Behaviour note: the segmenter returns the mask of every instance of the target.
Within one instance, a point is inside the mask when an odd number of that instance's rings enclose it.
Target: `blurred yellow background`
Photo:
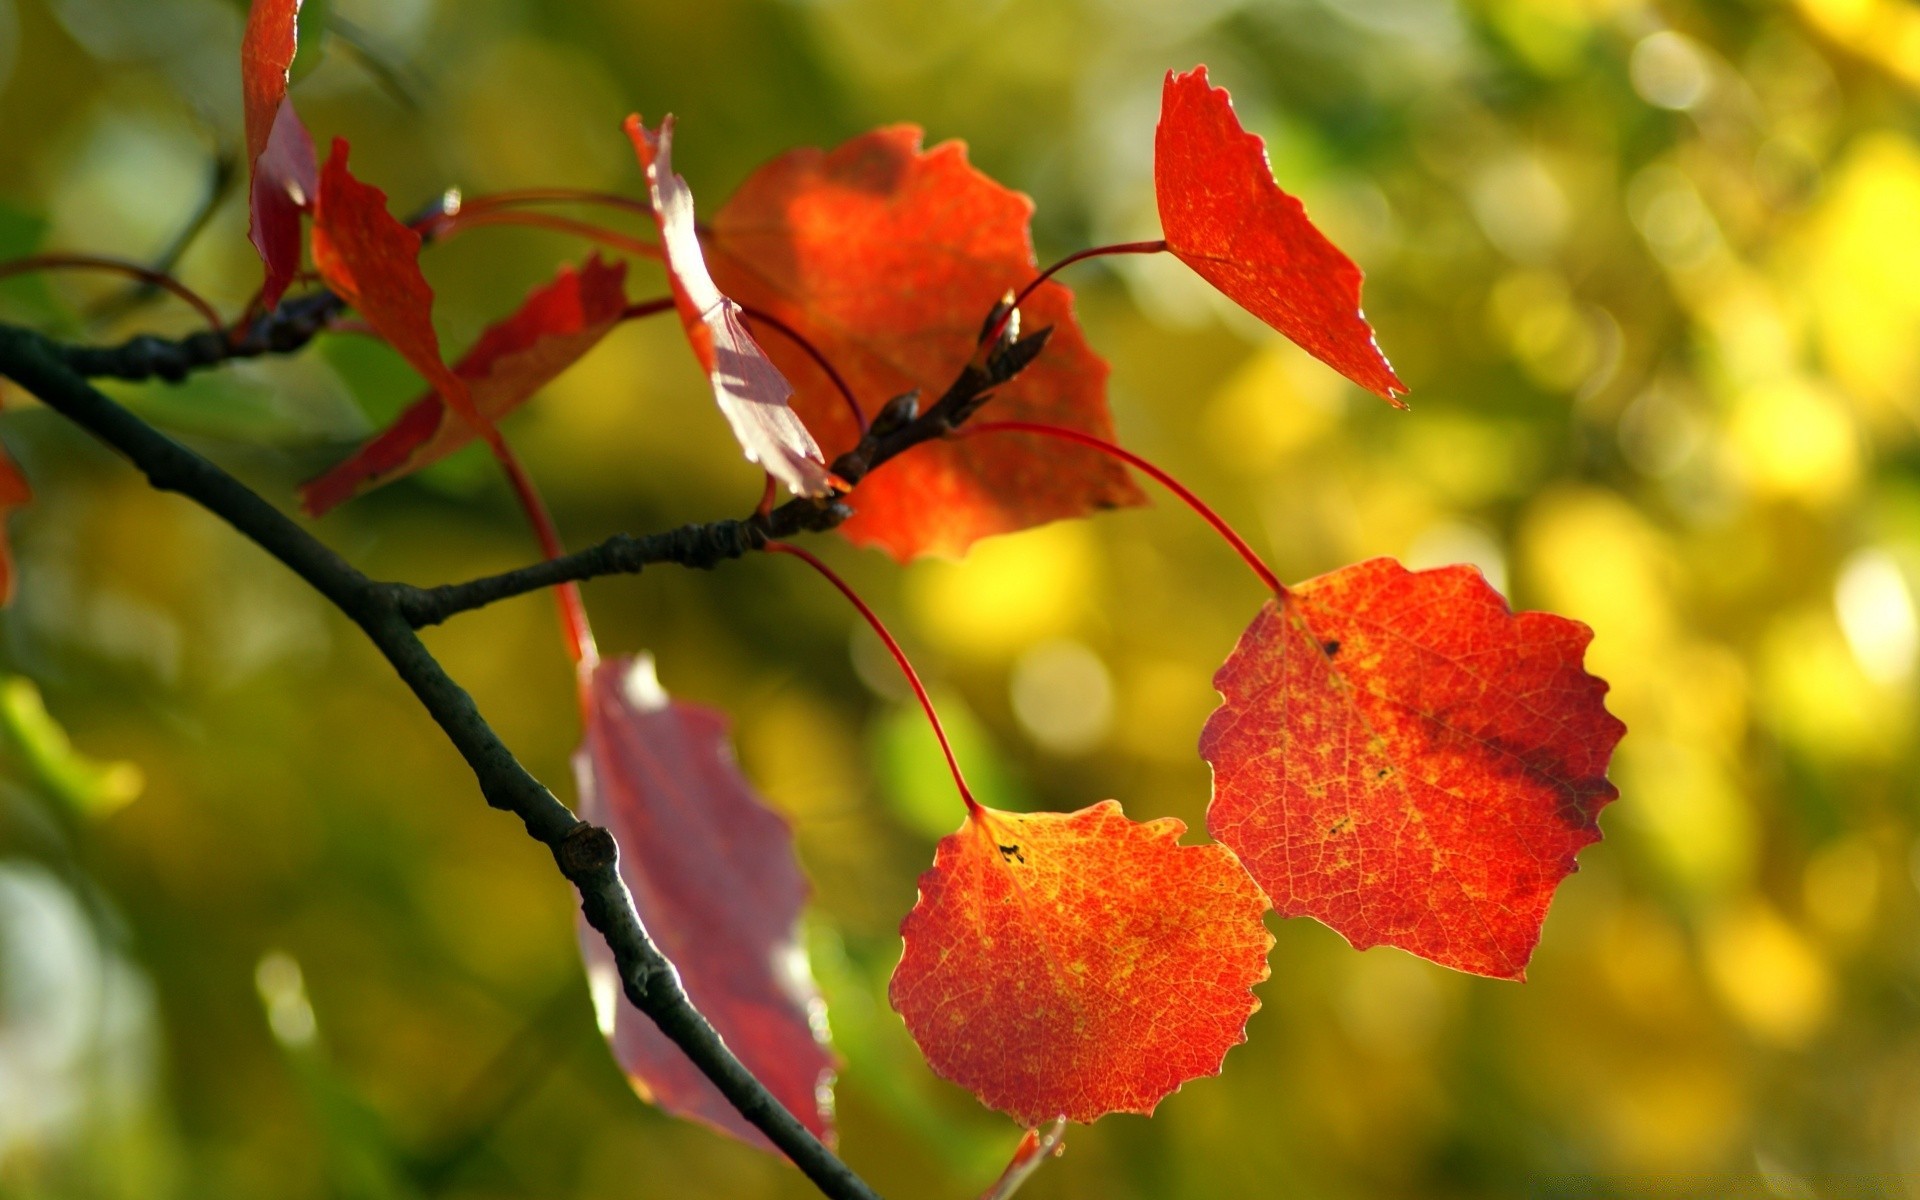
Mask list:
[[[1367,311],[1412,397],[1395,413],[1254,323],[1170,259],[1109,260],[1071,273],[1090,341],[1113,362],[1112,403],[1121,438],[1210,497],[1289,580],[1383,553],[1419,566],[1471,560],[1515,601],[1592,624],[1590,663],[1630,730],[1613,770],[1623,796],[1557,901],[1526,986],[1469,979],[1388,949],[1358,955],[1317,924],[1283,921],[1250,1042],[1159,1110],[1079,1129],[1024,1194],[1041,1197],[1920,1196],[1920,842],[1916,842],[1916,592],[1920,572],[1920,10],[1909,0],[1720,4],[1623,0],[701,0],[334,0],[325,40],[309,38],[293,94],[317,140],[348,136],[355,170],[409,210],[448,187],[639,187],[619,118],[677,114],[676,160],[707,212],[766,157],[902,120],[969,142],[978,165],[1036,199],[1039,256],[1156,234],[1150,154],[1162,72],[1205,61],[1320,225],[1367,269]],[[39,494],[13,521],[21,585],[0,623],[0,1197],[805,1197],[797,1172],[637,1101],[601,1048],[575,952],[570,895],[545,854],[482,802],[456,757],[358,634],[264,556],[15,394],[1,428]],[[838,1043],[843,1153],[892,1198],[975,1195],[1005,1161],[1017,1131],[926,1071],[883,997],[916,877],[960,814],[931,742],[873,640],[829,589],[788,561],[752,559],[705,575],[664,569],[587,588],[603,647],[653,650],[669,690],[733,712],[744,767],[793,822],[817,893],[807,931]],[[983,543],[965,562],[895,566],[836,542],[820,547],[894,623],[932,683],[989,803],[1068,810],[1113,795],[1134,815],[1202,820],[1209,778],[1194,749],[1217,667],[1261,599],[1245,569],[1186,512],[1156,505]],[[0,0],[0,259],[47,247],[153,259],[180,232],[238,139],[238,0]],[[672,323],[627,326],[508,424],[573,543],[745,511],[758,496]],[[393,354],[340,336],[300,356],[117,393],[291,508],[292,491],[419,388]],[[323,537],[373,573],[433,583],[526,562],[535,550],[494,471],[472,452],[320,521]],[[549,603],[535,596],[456,620],[430,640],[528,765],[566,796],[577,722]],[[456,350],[581,246],[542,232],[484,230],[429,253],[444,338]],[[68,278],[0,283],[0,317],[90,340],[192,327],[166,303],[115,314],[116,284]],[[233,186],[178,272],[233,313],[260,279]]]

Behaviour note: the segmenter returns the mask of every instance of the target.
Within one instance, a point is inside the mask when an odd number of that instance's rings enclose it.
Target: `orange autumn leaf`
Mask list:
[[[717,402],[748,460],[757,463],[797,495],[824,495],[829,489],[829,475],[813,436],[789,405],[792,387],[742,323],[739,305],[718,288],[710,275],[696,231],[692,195],[684,180],[671,169],[672,116],[666,117],[657,133],[646,129],[637,115],[629,117],[625,126],[645,174],[675,306],[696,357],[709,378]]]
[[[1265,605],[1213,681],[1225,699],[1203,729],[1199,748],[1215,775],[1208,830],[1237,853],[1283,915],[1313,915],[1361,949],[1386,943],[1464,972],[1522,979],[1556,886],[1576,868],[1575,852],[1600,838],[1597,813],[1618,794],[1604,772],[1625,727],[1604,708],[1605,682],[1586,673],[1581,662],[1592,632],[1580,622],[1541,612],[1514,613],[1473,567],[1459,566],[1412,573],[1390,559],[1375,559],[1305,582]]]
[[[1224,294],[1354,382],[1403,408],[1396,395],[1407,391],[1381,353],[1360,308],[1361,270],[1311,223],[1301,202],[1281,189],[1274,180],[1262,140],[1241,127],[1226,90],[1209,86],[1204,65],[1185,74],[1167,73],[1155,146],[1155,186],[1164,235],[1169,250]]]
[[[1185,826],[1172,818],[1134,824],[1112,800],[1069,814],[973,810],[959,831],[940,841],[933,867],[921,877],[919,900],[901,925],[905,951],[890,985],[889,997],[934,1070],[1028,1127],[1062,1116],[1085,1123],[1112,1111],[1146,1113],[1187,1080],[1217,1073],[1228,1049],[1244,1040],[1246,1022],[1259,1005],[1250,988],[1268,976],[1266,954],[1273,941],[1261,921],[1268,902],[1228,849],[1218,845],[1179,845]]]
[[[302,0],[253,0],[242,42],[242,86],[249,185],[250,237],[267,270],[260,303],[268,309],[276,305],[301,264],[300,213],[311,204],[317,190],[315,155],[311,139],[287,98],[288,74],[296,52],[297,19]]]
[[[829,152],[801,148],[758,169],[713,217],[708,246],[715,277],[730,295],[796,329],[839,369],[869,419],[893,396],[916,388],[931,403],[974,355],[983,319],[1008,289],[1022,287],[1037,274],[1028,229],[1032,203],[969,165],[963,143],[950,141],[923,152],[918,128],[897,125],[860,136]],[[881,546],[903,561],[923,554],[959,555],[980,538],[1143,500],[1122,467],[1094,452],[1017,437],[923,443],[860,483],[842,532],[857,543]],[[994,418],[1035,420],[1112,437],[1105,390],[1108,365],[1090,350],[1073,316],[1071,292],[1049,281],[1021,305],[1025,328],[1054,327],[1042,356],[994,395],[986,412]],[[831,455],[852,448],[860,433],[840,394],[806,354],[784,338],[769,337],[768,350],[796,387],[795,406]]]
[[[498,422],[587,353],[623,318],[625,264],[607,262],[594,255],[578,270],[564,264],[553,281],[533,291],[512,315],[490,326],[452,369],[467,384],[476,409],[486,420]],[[301,488],[302,506],[315,517],[350,498],[429,466],[468,444],[474,437],[472,426],[452,416],[437,393],[429,392],[353,455]]]
[[[0,606],[11,602],[16,584],[10,538],[6,527],[8,518],[13,511],[31,502],[33,495],[31,487],[24,474],[4,447],[0,445]]]
[[[327,285],[361,315],[429,384],[455,413],[484,436],[492,432],[475,408],[466,383],[445,365],[431,317],[434,294],[418,268],[421,236],[389,214],[385,193],[354,178],[348,167],[348,143],[337,137],[322,172],[313,213],[312,248],[315,265]]]
[[[659,686],[650,657],[606,659],[592,673],[584,742],[574,759],[581,818],[610,829],[619,845],[619,871],[648,934],[677,970],[686,993],[743,1064],[817,1137],[831,1139],[833,1060],[825,1044],[824,1009],[809,973],[797,926],[809,890],[795,857],[792,830],[756,793],[735,764],[724,715],[670,699]],[[581,943],[594,987],[614,993],[601,1021],[616,1059],[642,1096],[671,1114],[692,1118],[765,1150],[773,1147],[659,1029],[619,994],[611,952],[600,935],[582,926]]]

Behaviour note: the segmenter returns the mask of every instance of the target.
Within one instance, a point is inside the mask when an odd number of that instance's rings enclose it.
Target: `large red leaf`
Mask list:
[[[1301,202],[1275,184],[1262,140],[1242,128],[1225,89],[1210,87],[1204,65],[1184,74],[1167,73],[1155,146],[1155,183],[1163,231],[1169,250],[1229,297],[1354,382],[1403,408],[1395,395],[1407,391],[1381,353],[1360,308],[1361,270],[1310,222]]]
[[[647,931],[676,968],[691,999],[746,1067],[818,1137],[831,1138],[833,1060],[825,1045],[824,1009],[812,982],[796,927],[808,890],[794,857],[791,829],[756,794],[733,762],[724,715],[669,699],[656,681],[650,658],[605,660],[593,670],[585,742],[574,760],[582,818],[611,829],[620,847],[620,871]],[[647,1018],[620,998],[609,1034],[615,1056],[643,1097],[677,1115],[696,1119],[759,1147],[773,1148]],[[613,969],[611,954],[598,936],[583,928],[582,942],[590,973],[606,978]]]
[[[312,248],[315,264],[328,286],[351,305],[428,382],[454,412],[478,432],[491,431],[474,407],[466,382],[445,366],[431,316],[434,295],[418,267],[421,236],[389,214],[385,193],[354,178],[348,169],[348,143],[337,137],[322,172],[313,215]]]
[[[938,846],[933,867],[921,877],[919,901],[903,922],[904,954],[890,985],[890,999],[935,1071],[972,1091],[984,1103],[1031,1127],[1060,1115],[1085,1123],[1114,1111],[1146,1113],[1188,1079],[1217,1073],[1227,1050],[1244,1040],[1246,1021],[1259,1005],[1250,988],[1267,977],[1266,899],[1228,849],[1218,845],[1179,846],[1184,824],[1169,818],[1136,825],[1110,800],[1070,814],[978,811]]]
[[[1624,726],[1603,707],[1607,685],[1581,667],[1591,631],[1579,622],[1540,612],[1514,613],[1473,567],[1457,566],[1413,573],[1389,559],[1375,559],[1308,581],[1265,605],[1213,681],[1225,699],[1204,727],[1199,748],[1215,774],[1208,830],[1237,852],[1282,914],[1316,916],[1358,948],[1390,944],[1459,970],[1522,979],[1556,885],[1576,868],[1575,852],[1600,838],[1596,815],[1618,793],[1604,773]]]
[[[626,304],[624,289],[625,263],[607,263],[595,255],[579,270],[564,264],[553,281],[533,291],[514,314],[488,328],[452,370],[467,383],[476,409],[485,418],[496,423],[592,349],[621,320]],[[352,456],[301,488],[302,507],[316,516],[354,496],[429,466],[473,441],[473,428],[449,412],[437,393],[428,392]]]
[[[822,495],[829,489],[829,476],[813,437],[789,405],[792,387],[743,325],[738,304],[719,290],[709,272],[696,230],[693,198],[684,180],[671,169],[672,116],[666,117],[657,133],[646,129],[636,114],[625,125],[646,176],[651,207],[661,235],[661,248],[676,306],[692,348],[710,380],[718,404],[749,461],[757,463],[799,495]]]
[[[32,492],[29,482],[3,446],[0,446],[0,606],[11,602],[15,585],[14,567],[10,540],[6,525],[11,512],[31,502]]]
[[[931,401],[973,356],[983,320],[1005,291],[1025,285],[1036,274],[1028,227],[1032,203],[968,165],[964,144],[950,141],[923,153],[919,129],[899,125],[862,135],[831,151],[797,149],[764,166],[713,216],[709,249],[716,277],[728,293],[800,331],[845,377],[868,418],[898,393],[918,388]],[[1121,466],[1092,451],[1019,436],[926,442],[862,482],[851,502],[857,511],[841,528],[853,541],[882,546],[902,561],[925,553],[959,555],[976,539],[1143,500]],[[1112,438],[1105,393],[1108,368],[1088,347],[1073,316],[1071,292],[1050,281],[1022,305],[1026,328],[1054,327],[1045,353],[990,401],[992,417],[1041,421]],[[855,444],[859,430],[831,382],[803,352],[783,338],[769,337],[769,351],[798,388],[794,403],[825,447],[836,455]]]
[[[302,0],[253,0],[242,43],[242,83],[247,159],[249,167],[250,237],[267,268],[261,302],[268,309],[276,304],[299,268],[301,251],[300,214],[312,201],[318,188],[312,142],[286,95],[290,67],[296,52],[297,19]]]

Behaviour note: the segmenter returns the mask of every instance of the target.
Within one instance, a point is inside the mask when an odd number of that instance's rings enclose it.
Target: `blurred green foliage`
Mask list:
[[[764,158],[901,120],[968,141],[985,170],[1036,197],[1040,256],[1155,234],[1150,145],[1162,72],[1205,60],[1318,221],[1368,269],[1367,310],[1413,395],[1406,415],[1361,394],[1222,302],[1172,261],[1116,260],[1072,275],[1092,343],[1110,357],[1121,436],[1209,496],[1290,579],[1375,554],[1476,563],[1518,603],[1582,618],[1629,733],[1614,771],[1624,795],[1558,900],[1525,987],[1465,978],[1387,949],[1358,954],[1311,922],[1283,922],[1249,1043],[1144,1119],[1079,1128],[1026,1194],[1039,1197],[1920,1196],[1920,924],[1914,598],[1920,559],[1920,13],[1909,1],[1336,0],[336,0],[303,51],[295,97],[316,137],[349,136],[356,169],[408,208],[452,185],[638,188],[619,118],[677,113],[679,164],[708,210]],[[546,857],[480,802],[456,757],[351,628],[215,520],[159,494],[52,416],[10,393],[3,429],[38,495],[11,523],[21,559],[0,692],[0,1194],[9,1197],[808,1196],[801,1177],[759,1153],[659,1117],[632,1095],[600,1046],[575,952],[569,895]],[[927,1072],[883,999],[901,918],[942,825],[936,766],[874,644],[830,591],[783,560],[661,572],[587,588],[603,646],[654,651],[671,690],[732,711],[744,766],[795,823],[817,896],[808,934],[846,1066],[839,1094],[845,1155],[890,1197],[971,1195],[993,1176],[1018,1132]],[[966,759],[1009,802],[1069,810],[1105,797],[1199,827],[1209,784],[1193,742],[1215,699],[1207,680],[1260,599],[1240,565],[1185,513],[1165,504],[984,543],[964,562],[896,567],[840,545],[824,549],[893,621],[962,724]],[[190,219],[238,132],[238,0],[0,0],[0,251],[54,248],[153,258]],[[745,510],[758,494],[673,327],[625,327],[508,426],[574,543]],[[296,358],[120,394],[279,500],[419,387],[385,349],[342,336]],[[502,484],[470,454],[321,521],[319,532],[371,572],[429,583],[520,563],[535,552]],[[535,773],[564,791],[577,722],[549,607],[537,596],[459,619],[430,640]],[[579,247],[544,233],[487,230],[430,254],[444,336],[457,349]],[[70,277],[0,285],[0,316],[91,339],[190,330],[193,315],[160,302],[102,320],[120,285]],[[178,271],[231,313],[259,282],[239,191],[230,187]]]

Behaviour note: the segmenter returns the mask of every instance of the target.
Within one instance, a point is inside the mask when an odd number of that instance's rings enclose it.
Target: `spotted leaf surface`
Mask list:
[[[1541,612],[1514,613],[1473,567],[1457,566],[1415,573],[1388,559],[1375,559],[1308,581],[1265,605],[1213,681],[1225,700],[1203,729],[1199,748],[1215,774],[1207,827],[1237,852],[1282,914],[1315,916],[1359,948],[1390,944],[1462,971],[1521,979],[1556,887],[1576,867],[1575,852],[1600,838],[1597,813],[1618,794],[1604,772],[1625,727],[1604,709],[1605,683],[1582,669],[1591,631],[1581,623]]]
[[[979,811],[938,845],[933,867],[921,877],[919,900],[902,924],[905,952],[890,985],[890,999],[936,1072],[973,1092],[984,1103],[1031,1127],[1060,1116],[1087,1123],[1111,1111],[1147,1113],[1188,1079],[1218,1073],[1226,1051],[1243,1040],[1246,1021],[1259,1005],[1250,988],[1265,978],[1271,938],[1261,922],[1267,901],[1230,851],[1219,845],[1181,846],[1184,824],[1172,819],[1130,822],[1116,802],[1106,801],[1071,814]]]

